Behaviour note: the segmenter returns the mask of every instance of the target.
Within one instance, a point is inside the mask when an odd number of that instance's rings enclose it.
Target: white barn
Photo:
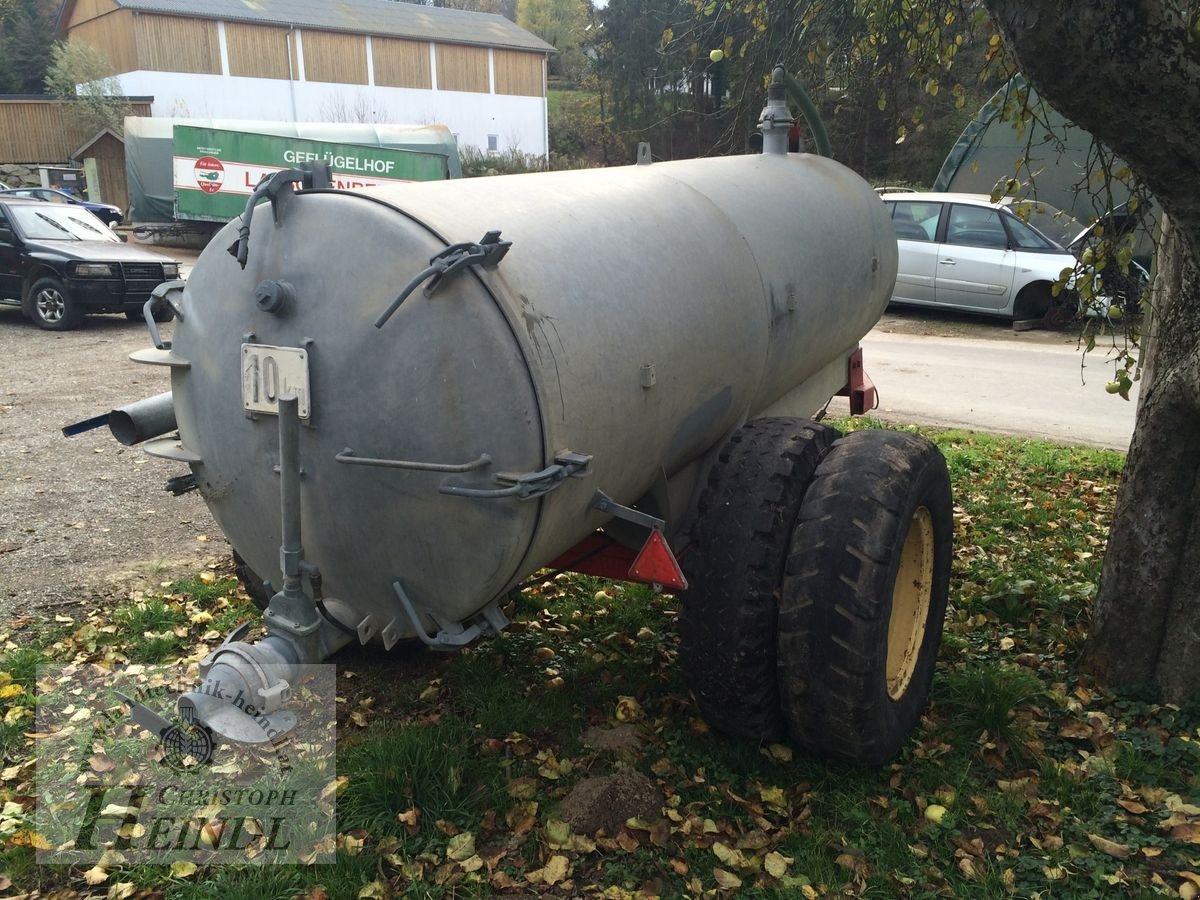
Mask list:
[[[384,0],[146,0],[65,0],[58,19],[58,37],[92,45],[108,57],[126,95],[153,97],[152,115],[284,121],[443,124],[458,136],[460,143],[484,150],[513,150],[545,156],[548,148],[545,62],[555,48],[501,16]]]

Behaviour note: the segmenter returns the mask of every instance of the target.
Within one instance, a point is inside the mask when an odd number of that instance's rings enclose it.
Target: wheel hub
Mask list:
[[[59,322],[65,313],[65,300],[58,291],[51,289],[45,289],[38,294],[36,301],[38,312],[42,319],[48,322]]]
[[[925,634],[931,602],[934,565],[934,536],[932,514],[923,505],[914,512],[905,540],[894,585],[888,631],[888,646],[886,668],[887,690],[892,700],[899,700],[905,693],[915,672]]]

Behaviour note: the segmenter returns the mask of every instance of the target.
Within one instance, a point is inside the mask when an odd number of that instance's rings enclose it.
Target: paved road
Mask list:
[[[862,341],[865,367],[880,392],[880,405],[875,414],[884,420],[948,426],[1027,436],[1126,450],[1133,430],[1136,404],[1136,388],[1129,403],[1104,391],[1112,371],[1100,347],[1086,358],[1086,369],[1074,336],[1043,332],[1012,333],[1007,326],[970,324],[949,329],[966,334],[914,333],[913,317],[889,315]]]

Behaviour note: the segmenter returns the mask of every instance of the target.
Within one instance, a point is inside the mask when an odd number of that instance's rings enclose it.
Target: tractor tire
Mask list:
[[[271,599],[271,594],[266,583],[248,564],[237,551],[233,549],[232,554],[235,570],[235,574],[252,603],[261,611],[265,611]]]
[[[896,756],[909,738],[926,705],[945,619],[952,554],[953,512],[951,490],[945,459],[935,445],[918,435],[872,430],[852,433],[837,442],[819,466],[800,509],[786,566],[778,625],[779,688],[788,731],[794,742],[818,756],[863,765],[879,765]]]
[[[684,565],[689,588],[683,596],[679,623],[682,673],[704,719],[723,733],[760,741],[777,739],[785,732],[776,680],[776,629],[781,583],[793,525],[813,472],[839,435],[835,429],[803,419],[766,418],[747,423],[726,442],[711,470],[699,501],[699,512]]]

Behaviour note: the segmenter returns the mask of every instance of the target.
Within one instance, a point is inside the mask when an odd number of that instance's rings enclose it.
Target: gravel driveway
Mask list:
[[[161,488],[167,478],[187,472],[185,465],[149,458],[138,448],[121,447],[105,428],[70,439],[62,437],[62,426],[111,410],[115,406],[170,389],[167,369],[131,363],[128,353],[151,345],[145,326],[116,315],[92,316],[79,330],[57,334],[37,329],[15,309],[0,309],[0,615],[7,617],[36,611],[48,615],[75,602],[95,606],[126,595],[132,583],[195,574],[199,567],[228,553],[228,548],[197,492],[175,498]]]

